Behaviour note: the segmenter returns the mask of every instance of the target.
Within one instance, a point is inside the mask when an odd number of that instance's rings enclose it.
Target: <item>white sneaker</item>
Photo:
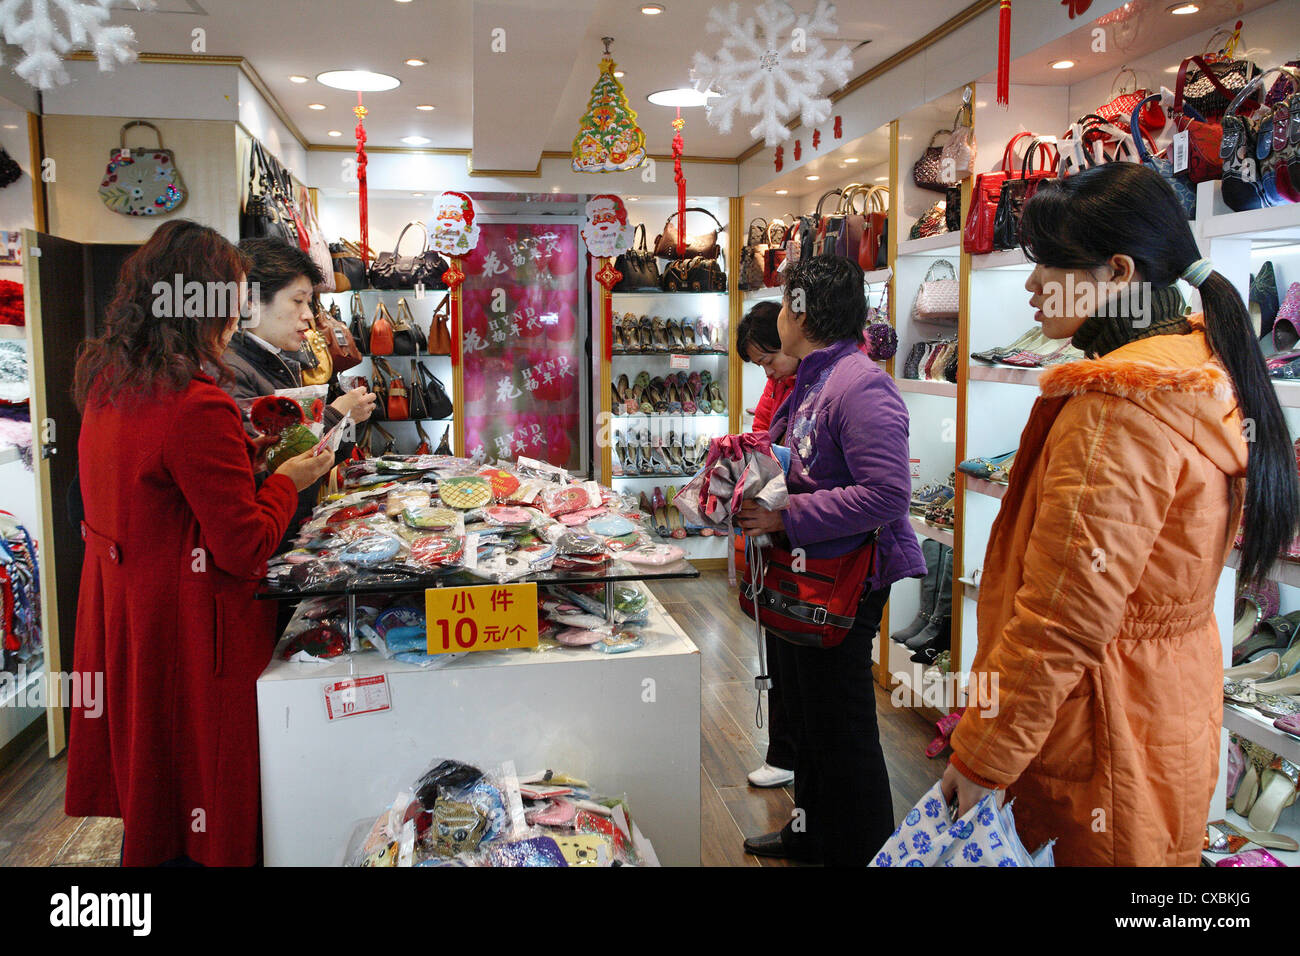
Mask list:
[[[794,776],[793,771],[778,768],[765,763],[760,768],[748,774],[748,781],[752,786],[760,788],[772,788],[786,786],[793,782]]]

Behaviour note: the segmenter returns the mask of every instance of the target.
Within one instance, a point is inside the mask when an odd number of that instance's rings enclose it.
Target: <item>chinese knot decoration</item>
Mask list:
[[[812,146],[815,151],[820,148],[820,130],[814,130],[812,141]]]
[[[579,119],[579,129],[571,145],[572,168],[575,172],[598,173],[626,170],[640,166],[646,158],[644,133],[637,124],[637,114],[629,104],[623,87],[614,74],[616,65],[609,53],[610,37],[604,37],[605,53],[600,65],[600,74],[591,92],[587,112]]]
[[[796,162],[801,160],[802,149],[800,140],[796,140],[794,144],[793,153],[793,157]]]
[[[774,164],[776,172],[781,172],[783,168],[783,146],[777,146],[774,155]]]

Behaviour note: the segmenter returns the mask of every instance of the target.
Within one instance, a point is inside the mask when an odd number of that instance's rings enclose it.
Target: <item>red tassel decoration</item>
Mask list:
[[[366,135],[364,127],[364,118],[368,112],[362,103],[362,93],[358,90],[358,105],[353,109],[358,121],[355,130],[357,146],[357,168],[359,200],[360,244],[363,266],[368,266],[369,251],[368,236],[368,196],[366,166],[368,161],[365,151]]]
[[[1000,0],[998,50],[996,92],[996,101],[999,106],[1009,107],[1010,40],[1010,26],[1011,0]]]
[[[685,258],[686,238],[685,221],[686,211],[686,181],[682,168],[682,157],[684,146],[684,140],[682,134],[684,123],[678,107],[676,119],[672,123],[675,133],[672,144],[675,178],[678,196],[677,235],[678,258]]]

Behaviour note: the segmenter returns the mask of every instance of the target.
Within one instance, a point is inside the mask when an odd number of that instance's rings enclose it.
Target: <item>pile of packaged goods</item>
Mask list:
[[[489,772],[458,760],[438,760],[374,820],[359,823],[343,855],[344,865],[365,867],[418,866],[562,867],[567,866],[658,866],[653,849],[632,820],[626,797],[600,795],[583,780],[549,770],[517,777],[510,763]]]
[[[295,541],[296,547],[275,559],[268,567],[268,585],[303,592],[340,590],[345,585],[403,584],[425,575],[461,570],[484,580],[502,583],[543,571],[601,571],[615,558],[636,565],[661,566],[682,560],[682,549],[655,540],[636,501],[591,481],[573,481],[563,470],[525,458],[491,467],[442,455],[370,459],[346,465],[344,471],[345,492],[318,507]]]

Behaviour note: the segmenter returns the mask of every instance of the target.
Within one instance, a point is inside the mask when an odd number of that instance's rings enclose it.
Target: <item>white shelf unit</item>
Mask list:
[[[1278,825],[1273,832],[1290,837],[1300,843],[1300,815],[1296,804],[1282,812]],[[1255,844],[1251,843],[1244,846],[1240,852],[1252,849],[1265,849],[1287,867],[1300,867],[1300,852],[1269,848],[1262,848]],[[1217,815],[1211,813],[1211,821],[1223,820],[1235,826],[1243,832],[1249,832],[1253,830],[1248,820],[1229,808]],[[1202,855],[1203,862],[1212,866],[1232,855],[1212,853],[1205,851]]]
[[[917,534],[950,547],[954,545],[954,536],[951,530],[934,527],[921,518],[915,515],[909,515],[909,520],[913,529]]]
[[[993,382],[1037,387],[1039,378],[1044,369],[1040,367],[1031,368],[997,365],[992,366],[973,363],[969,370],[969,378],[976,381]]]
[[[1259,744],[1274,753],[1300,766],[1300,739],[1276,728],[1273,724],[1273,719],[1252,708],[1241,706],[1225,701],[1223,722],[1224,728]]]
[[[1300,563],[1282,560],[1277,562],[1270,570],[1267,576],[1272,580],[1291,587],[1300,588]],[[1235,569],[1239,568],[1240,553],[1234,548],[1227,559],[1227,567]]]
[[[940,382],[926,380],[898,379],[897,384],[901,392],[942,396],[955,399],[959,393],[957,384],[944,381]]]
[[[917,239],[899,240],[897,252],[897,256],[922,255],[945,257],[950,256],[956,259],[960,254],[961,236],[960,232],[947,232],[936,235]],[[934,196],[939,197],[937,191]]]

